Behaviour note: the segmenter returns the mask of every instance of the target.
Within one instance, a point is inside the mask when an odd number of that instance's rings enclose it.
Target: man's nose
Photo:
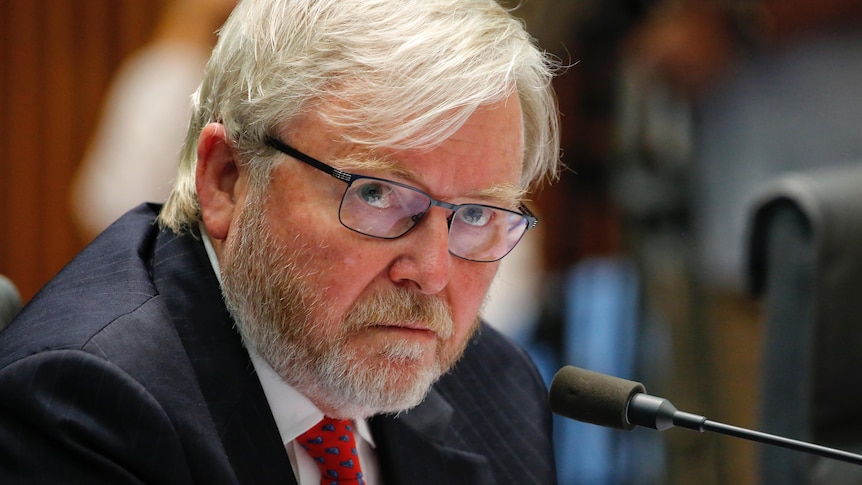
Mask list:
[[[400,253],[390,268],[390,279],[402,284],[406,283],[415,285],[418,290],[427,294],[436,294],[443,290],[448,284],[450,276],[450,268],[452,257],[449,252],[449,230],[448,217],[451,211],[437,207],[432,207],[409,233],[394,241],[399,245]]]

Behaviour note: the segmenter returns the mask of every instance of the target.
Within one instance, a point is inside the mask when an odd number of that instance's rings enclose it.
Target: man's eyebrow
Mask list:
[[[482,190],[475,194],[476,197],[488,200],[491,204],[505,207],[510,205],[514,208],[523,203],[526,195],[526,190],[513,184],[498,184]]]
[[[388,173],[403,177],[416,178],[417,174],[413,171],[407,169],[391,160],[366,154],[352,154],[333,161],[340,170],[351,172],[354,171],[367,171]]]
[[[357,171],[366,171],[389,174],[411,180],[421,180],[421,176],[416,172],[404,166],[386,158],[361,154],[346,156],[335,161],[339,169],[350,172]],[[512,184],[496,184],[484,189],[464,195],[464,197],[480,199],[491,205],[497,205],[503,207],[516,207],[523,202],[527,190]]]

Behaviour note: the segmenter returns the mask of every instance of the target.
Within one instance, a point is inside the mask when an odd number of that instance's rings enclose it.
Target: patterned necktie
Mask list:
[[[361,470],[358,454],[353,433],[353,426],[349,420],[337,420],[327,417],[297,438],[297,442],[306,449],[317,465],[321,473],[321,485],[365,484]]]

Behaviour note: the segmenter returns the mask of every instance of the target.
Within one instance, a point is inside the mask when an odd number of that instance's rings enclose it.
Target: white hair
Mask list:
[[[264,144],[265,138],[311,110],[343,133],[344,141],[376,147],[399,148],[431,147],[447,139],[481,106],[501,101],[516,92],[521,102],[524,127],[524,156],[521,185],[526,191],[542,179],[556,176],[559,162],[559,132],[556,102],[550,84],[557,64],[537,48],[521,22],[493,0],[242,0],[224,25],[194,100],[194,110],[182,154],[176,185],[160,217],[161,223],[177,231],[196,224],[200,217],[194,179],[198,135],[209,122],[222,122],[235,147],[252,165],[252,183],[265,183],[276,157]]]

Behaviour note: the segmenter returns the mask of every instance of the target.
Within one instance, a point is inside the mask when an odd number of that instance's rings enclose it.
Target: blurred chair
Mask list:
[[[858,453],[862,451],[862,390],[857,381],[862,373],[862,164],[788,174],[765,186],[754,204],[750,220],[748,277],[752,294],[762,299],[765,325],[764,334],[760,427],[763,431]],[[760,461],[761,484],[837,484],[862,483],[862,467],[784,449],[763,446]]]
[[[22,307],[20,296],[15,285],[7,278],[0,274],[0,331],[15,317]]]

